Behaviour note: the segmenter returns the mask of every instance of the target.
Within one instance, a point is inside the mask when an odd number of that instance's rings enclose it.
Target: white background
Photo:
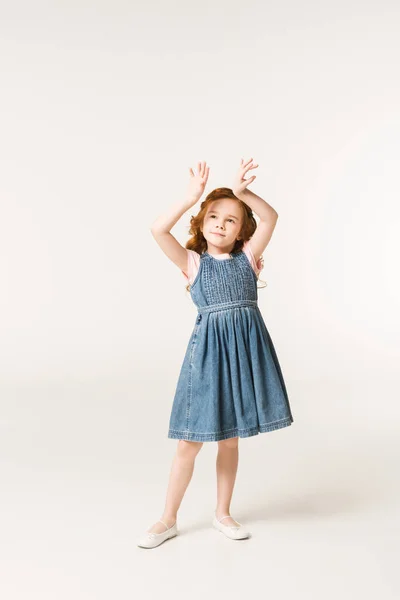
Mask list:
[[[400,8],[396,1],[164,2],[28,1],[0,4],[0,157],[1,161],[0,278],[0,427],[4,525],[1,582],[7,600],[17,599],[147,597],[170,585],[175,597],[228,593],[234,598],[263,591],[277,598],[354,598],[364,594],[397,599],[394,554],[399,531],[398,498],[399,371],[400,343],[399,292]],[[161,515],[169,467],[177,442],[167,439],[168,420],[178,374],[196,313],[179,270],[161,251],[149,232],[153,220],[173,203],[184,198],[190,168],[205,159],[211,168],[206,194],[215,187],[230,186],[241,158],[253,158],[259,165],[252,188],[279,212],[278,224],[264,255],[266,288],[259,290],[259,305],[276,348],[287,385],[295,422],[290,428],[244,440],[232,513],[250,525],[255,536],[247,545],[231,543],[209,527],[215,500],[214,444],[205,444],[181,510],[183,535],[150,552],[135,547],[134,538]],[[195,207],[172,230],[183,246]]]

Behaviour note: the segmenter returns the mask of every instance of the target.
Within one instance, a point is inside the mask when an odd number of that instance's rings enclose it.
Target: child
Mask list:
[[[217,472],[217,503],[212,525],[231,539],[249,538],[250,533],[230,516],[230,506],[238,464],[238,440],[292,425],[293,419],[283,377],[275,350],[257,303],[257,280],[262,267],[262,253],[270,241],[278,215],[270,205],[246,188],[255,178],[244,179],[245,173],[259,166],[242,159],[232,188],[218,188],[211,192],[201,204],[200,212],[191,218],[191,238],[183,248],[170,231],[181,216],[199,200],[203,193],[210,172],[205,162],[198,163],[198,175],[192,171],[186,200],[174,205],[167,214],[160,216],[151,227],[152,234],[163,251],[179,268],[189,283],[190,292],[198,313],[179,375],[170,417],[168,437],[179,440],[171,471],[163,517],[149,529],[138,543],[140,547],[152,548],[177,534],[177,513],[193,472],[195,459],[204,442],[218,441]],[[253,216],[253,209],[260,219],[258,226]]]

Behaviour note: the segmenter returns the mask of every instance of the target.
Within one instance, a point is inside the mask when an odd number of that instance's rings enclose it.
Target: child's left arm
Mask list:
[[[257,262],[270,241],[278,218],[278,214],[275,209],[259,196],[247,189],[248,185],[253,182],[256,177],[255,175],[248,179],[244,179],[245,173],[251,169],[258,167],[252,163],[253,158],[246,162],[242,159],[232,190],[236,197],[245,202],[260,219],[255,232],[251,238],[250,243],[252,251]]]

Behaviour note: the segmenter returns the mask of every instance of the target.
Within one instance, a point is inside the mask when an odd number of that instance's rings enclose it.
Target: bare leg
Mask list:
[[[217,518],[221,518],[226,515],[230,515],[230,505],[234,487],[237,472],[239,452],[238,447],[239,437],[234,438],[230,438],[226,440],[222,440],[218,442],[218,451],[216,463],[217,479],[217,499],[216,514]],[[223,520],[222,523],[227,526],[236,526],[240,525],[230,517]]]
[[[177,450],[172,463],[164,511],[161,518],[170,528],[174,524],[177,518],[177,514],[186,490],[191,480],[194,469],[195,459],[203,444],[202,442],[196,442],[183,440],[179,440],[177,446]],[[147,532],[161,533],[167,530],[161,522],[156,522]]]

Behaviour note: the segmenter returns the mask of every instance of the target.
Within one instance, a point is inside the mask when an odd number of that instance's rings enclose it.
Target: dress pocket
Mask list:
[[[194,344],[197,335],[198,329],[199,328],[202,316],[203,315],[199,314],[196,319],[193,331],[193,342]]]

